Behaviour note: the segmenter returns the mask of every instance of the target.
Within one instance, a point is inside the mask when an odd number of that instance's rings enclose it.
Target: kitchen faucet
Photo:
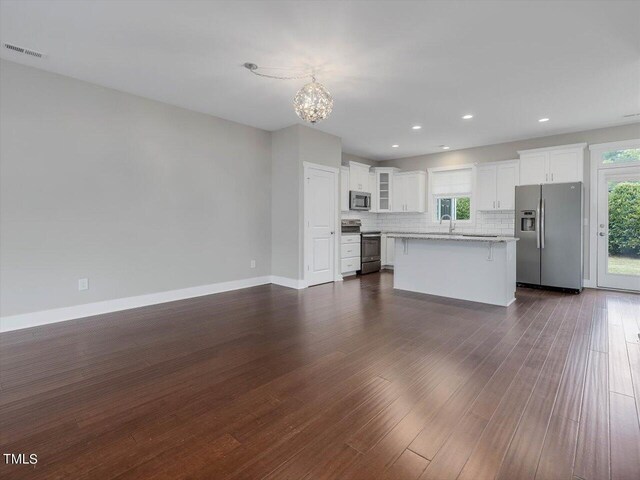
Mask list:
[[[449,234],[452,234],[455,228],[451,215],[445,214],[441,216],[440,220],[440,224],[442,224],[442,220],[446,218],[447,216],[450,222],[449,229]]]

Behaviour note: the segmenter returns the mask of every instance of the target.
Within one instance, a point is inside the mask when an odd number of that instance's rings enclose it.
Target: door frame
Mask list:
[[[334,245],[334,260],[333,258],[334,270],[333,281],[342,281],[340,265],[340,210],[341,206],[339,200],[339,168],[303,161],[303,196],[303,242],[302,267],[305,286],[308,286],[308,273],[307,265],[309,265],[310,260],[309,256],[310,252],[309,244],[310,238],[308,226],[309,210],[309,206],[306,200],[307,196],[307,184],[306,180],[308,173],[308,169],[312,168],[328,172],[333,174],[334,194],[334,220],[335,224]]]
[[[599,171],[605,169],[616,169],[640,166],[640,162],[633,162],[617,164],[603,164],[601,161],[602,154],[608,151],[635,148],[640,148],[640,138],[623,141],[589,145],[590,155],[590,167],[589,171],[590,175],[589,202],[589,279],[584,279],[584,286],[590,288],[598,288],[598,234],[597,227],[598,223],[599,177]]]

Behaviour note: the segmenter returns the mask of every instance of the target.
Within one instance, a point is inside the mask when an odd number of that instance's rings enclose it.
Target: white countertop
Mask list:
[[[457,241],[476,242],[487,242],[494,243],[498,242],[502,243],[515,242],[519,239],[514,237],[502,236],[495,236],[466,234],[428,233],[408,232],[387,232],[385,236],[392,238],[403,238],[410,239],[433,240]]]

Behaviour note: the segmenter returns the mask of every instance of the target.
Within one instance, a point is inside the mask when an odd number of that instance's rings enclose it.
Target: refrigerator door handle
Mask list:
[[[535,227],[536,233],[536,248],[540,250],[540,217],[541,211],[540,207],[541,199],[539,199],[538,202],[536,209],[536,223]]]
[[[541,248],[544,249],[545,247],[545,202],[544,198],[542,199],[541,200],[541,224],[540,228]]]

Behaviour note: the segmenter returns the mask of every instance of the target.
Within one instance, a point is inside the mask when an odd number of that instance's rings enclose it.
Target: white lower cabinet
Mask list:
[[[360,258],[360,244],[356,243],[341,244],[341,259],[357,257]]]
[[[346,234],[341,236],[341,273],[344,275],[351,275],[356,273],[361,267],[360,236],[359,234]]]
[[[341,270],[343,275],[354,275],[360,268],[360,257],[354,258],[347,258],[341,260]]]

